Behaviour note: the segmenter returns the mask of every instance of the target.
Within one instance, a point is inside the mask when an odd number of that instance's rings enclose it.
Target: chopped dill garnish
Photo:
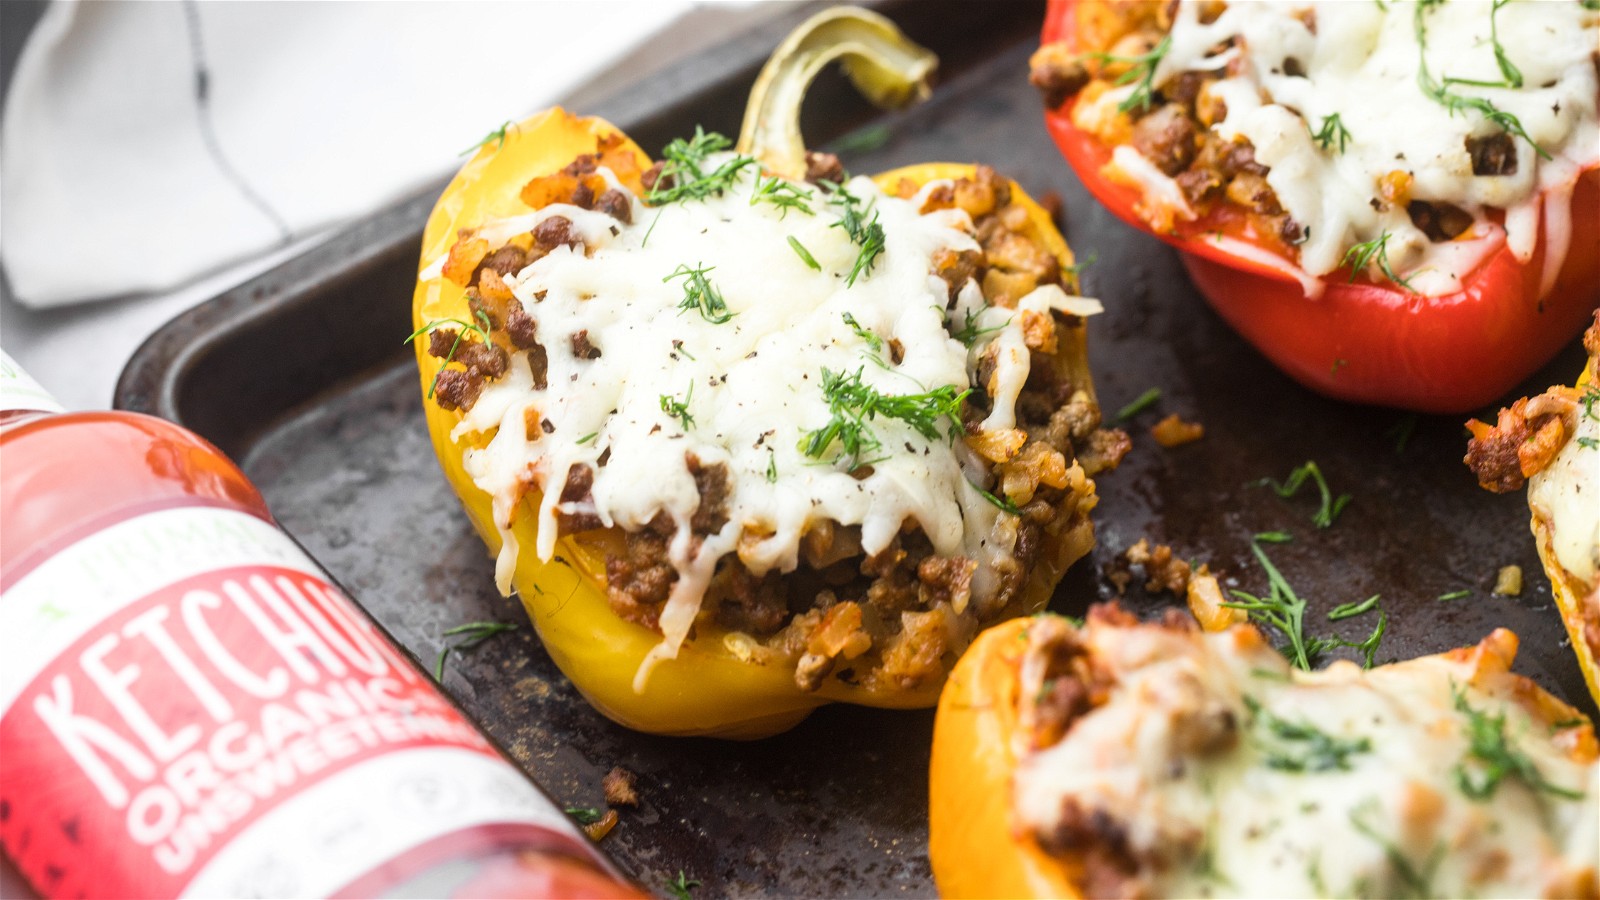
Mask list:
[[[867,344],[874,353],[881,352],[883,344],[882,339],[876,334],[860,325],[851,312],[843,313],[843,321],[851,328],[853,332]]]
[[[410,343],[424,334],[430,333],[445,325],[455,325],[461,328],[457,333],[449,351],[437,370],[426,395],[429,400],[433,398],[439,378],[453,360],[467,332],[475,332],[486,346],[493,343],[490,335],[491,323],[486,313],[481,309],[474,312],[479,324],[474,324],[460,319],[450,318],[435,320],[428,323],[411,333],[402,343]]]
[[[982,313],[983,309],[973,310],[968,309],[965,314],[965,323],[961,328],[951,332],[952,337],[969,348],[973,346],[981,336],[1002,330],[1010,324],[1010,319],[999,325],[987,328],[980,328],[976,322]]]
[[[1413,434],[1418,423],[1418,419],[1416,413],[1411,413],[1402,418],[1384,434],[1394,440],[1394,451],[1396,455],[1403,454],[1409,441]]]
[[[605,816],[599,809],[592,807],[568,807],[563,811],[581,825],[588,825],[599,821]]]
[[[1386,229],[1379,237],[1369,241],[1353,244],[1346,252],[1340,264],[1350,266],[1351,270],[1349,281],[1352,282],[1374,262],[1385,277],[1390,281],[1409,290],[1414,290],[1407,279],[1402,278],[1395,273],[1387,256],[1387,242],[1391,235]]]
[[[769,448],[769,458],[765,474],[766,479],[768,483],[776,483],[778,479],[779,475],[776,462],[775,451]]]
[[[581,445],[585,444],[597,438],[598,432],[591,432],[579,438],[576,442],[576,444]]]
[[[830,203],[840,208],[840,218],[833,225],[845,230],[851,242],[860,248],[857,258],[846,280],[847,287],[852,287],[859,276],[871,274],[877,258],[885,250],[886,236],[883,228],[878,221],[878,214],[870,204],[864,209],[861,204],[861,200],[840,184],[832,189]],[[869,211],[872,215],[870,221],[866,217]]]
[[[836,442],[843,453],[834,460],[849,457],[849,470],[853,471],[870,462],[863,457],[882,448],[868,424],[879,415],[904,421],[925,438],[935,440],[945,437],[952,441],[961,430],[961,406],[971,389],[958,391],[955,386],[945,386],[917,394],[884,395],[862,381],[862,367],[850,375],[822,368],[822,391],[832,416],[828,423],[803,435],[800,446],[806,456],[820,460]],[[947,433],[941,434],[938,423],[946,418],[950,423]]]
[[[1307,637],[1304,628],[1304,616],[1308,602],[1300,598],[1258,544],[1253,541],[1251,549],[1268,575],[1269,591],[1265,598],[1237,590],[1229,591],[1237,599],[1222,606],[1246,610],[1252,618],[1273,628],[1288,640],[1289,647],[1285,655],[1295,667],[1309,671],[1319,655],[1332,649],[1350,648],[1362,651],[1366,669],[1374,665],[1377,651],[1387,627],[1387,614],[1379,607],[1379,621],[1371,634],[1360,643],[1338,638]],[[1363,613],[1377,603],[1377,597],[1358,605]],[[1347,613],[1346,617],[1359,613]]]
[[[968,483],[987,501],[1003,512],[1020,517],[1022,511],[1015,504],[981,487],[969,478]]]
[[[1435,601],[1442,602],[1447,602],[1465,598],[1471,595],[1473,591],[1466,589],[1440,594]]]
[[[1375,797],[1369,799],[1351,810],[1348,816],[1353,828],[1379,845],[1400,884],[1392,885],[1388,893],[1397,898],[1430,898],[1436,896],[1432,883],[1439,864],[1446,853],[1443,843],[1436,844],[1427,861],[1419,870],[1393,840],[1383,837],[1366,818],[1370,812],[1377,811],[1378,803]],[[1374,892],[1369,890],[1354,890],[1355,895],[1366,896]]]
[[[462,624],[443,631],[444,638],[458,637],[462,638],[452,643],[447,641],[446,646],[438,653],[433,673],[436,681],[442,681],[444,666],[450,654],[462,655],[467,651],[475,648],[496,635],[518,629],[514,624],[481,621]]]
[[[1452,84],[1479,84],[1447,77],[1441,81],[1433,76],[1427,65],[1427,28],[1426,17],[1429,11],[1444,0],[1419,0],[1415,7],[1413,23],[1419,50],[1418,86],[1423,94],[1446,108],[1452,116],[1466,109],[1476,110],[1503,131],[1527,141],[1541,158],[1551,159],[1551,155],[1535,142],[1515,115],[1500,109],[1487,99],[1462,95],[1449,89]],[[1508,82],[1479,86],[1511,87],[1509,74],[1514,71],[1519,84],[1522,76],[1504,55],[1503,49],[1495,37],[1496,57]],[[1496,28],[1494,15],[1504,4],[1504,0],[1500,0],[1491,8],[1491,29]]]
[[[1463,794],[1475,801],[1491,799],[1506,776],[1517,777],[1534,790],[1571,800],[1583,799],[1583,792],[1563,788],[1545,779],[1531,758],[1515,746],[1506,733],[1505,713],[1494,716],[1470,706],[1463,690],[1457,689],[1454,693],[1455,708],[1464,715],[1469,749],[1455,770],[1458,785]],[[1480,777],[1474,780],[1474,770]],[[1469,772],[1468,762],[1473,763]]]
[[[682,200],[703,199],[720,194],[731,186],[744,168],[758,164],[754,157],[736,156],[708,173],[703,168],[710,155],[728,149],[733,143],[726,137],[716,132],[706,133],[697,125],[695,135],[691,140],[675,139],[662,150],[663,164],[656,181],[644,199],[651,205],[661,205]]]
[[[1380,596],[1375,594],[1363,601],[1340,604],[1328,613],[1328,621],[1337,621],[1359,615],[1370,610],[1378,603]]]
[[[786,218],[787,212],[792,209],[808,215],[815,215],[809,203],[813,195],[813,191],[802,188],[775,175],[767,178],[757,175],[750,201],[751,206],[766,202],[780,209],[780,219]]]
[[[1504,47],[1498,39],[1497,16],[1501,8],[1508,4],[1512,0],[1493,0],[1490,17],[1491,41],[1496,62],[1502,76],[1502,81],[1485,81],[1447,76],[1443,78],[1444,85],[1459,84],[1478,87],[1520,89],[1524,86],[1524,78],[1519,69],[1509,60]]]
[[[1269,593],[1265,599],[1236,589],[1229,592],[1238,600],[1223,603],[1223,607],[1243,609],[1254,618],[1272,627],[1289,640],[1290,652],[1286,655],[1293,665],[1308,671],[1312,668],[1312,651],[1308,649],[1303,624],[1306,602],[1298,596],[1257,544],[1252,543],[1251,549],[1267,573],[1269,581]]]
[[[813,270],[820,272],[822,267],[814,257],[801,243],[798,239],[791,235],[786,238],[789,245],[806,265]]]
[[[679,304],[679,310],[697,310],[706,321],[716,325],[728,322],[735,313],[730,312],[720,292],[706,276],[716,268],[697,266],[692,268],[682,263],[675,271],[663,279],[664,283],[680,277],[684,278],[684,297]]]
[[[679,421],[684,431],[690,430],[694,425],[694,420],[689,411],[689,405],[692,400],[694,384],[691,380],[684,399],[680,401],[668,394],[663,394],[659,396],[660,409],[670,417]]]
[[[1600,441],[1593,437],[1581,436],[1576,438],[1576,443],[1580,448],[1592,450],[1600,448]]]
[[[1312,132],[1312,140],[1318,144],[1321,149],[1326,150],[1337,143],[1337,153],[1344,153],[1351,135],[1344,125],[1338,113],[1333,113],[1323,119],[1319,130]]]
[[[692,890],[701,885],[700,881],[687,877],[684,871],[680,869],[675,880],[668,881],[665,885],[667,892],[677,900],[692,900]]]
[[[1600,422],[1600,415],[1596,411],[1597,403],[1600,403],[1600,383],[1591,385],[1587,391],[1581,396],[1579,401],[1584,408],[1584,417]]]
[[[675,339],[671,342],[675,352],[680,354],[692,361],[698,361],[695,357],[684,348],[682,339]]]
[[[1160,62],[1171,48],[1170,34],[1149,51],[1137,56],[1123,56],[1100,52],[1085,53],[1084,57],[1091,58],[1103,63],[1126,63],[1131,67],[1116,79],[1115,85],[1120,86],[1138,81],[1132,92],[1117,105],[1118,112],[1127,113],[1137,108],[1142,112],[1148,110],[1153,105],[1154,75]]]
[[[867,152],[880,148],[886,144],[891,136],[891,131],[886,125],[878,124],[860,128],[841,137],[832,142],[831,147],[834,151],[843,153],[856,152]]]
[[[1320,528],[1329,528],[1351,499],[1350,494],[1342,494],[1335,498],[1315,461],[1308,461],[1292,471],[1284,482],[1279,483],[1269,478],[1258,481],[1256,486],[1270,486],[1279,497],[1286,499],[1293,497],[1307,480],[1314,481],[1320,493],[1321,501],[1318,511],[1312,517],[1313,523]]]
[[[1307,722],[1293,722],[1279,717],[1266,709],[1253,697],[1244,694],[1243,699],[1253,718],[1263,724],[1273,740],[1258,741],[1263,754],[1263,760],[1269,768],[1298,773],[1336,770],[1351,771],[1350,758],[1358,754],[1371,752],[1372,744],[1369,738],[1350,739],[1330,735]]]
[[[1293,540],[1293,536],[1289,533],[1282,531],[1271,531],[1253,534],[1252,540],[1258,543],[1277,544],[1289,543]]]
[[[1118,422],[1125,421],[1154,406],[1162,396],[1162,390],[1158,387],[1151,387],[1118,411],[1116,418]]]
[[[515,131],[517,126],[513,121],[507,120],[501,124],[499,128],[490,132],[482,139],[459,153],[458,156],[463,156],[474,153],[492,141],[496,141],[496,151],[502,147],[506,138],[508,129]]]

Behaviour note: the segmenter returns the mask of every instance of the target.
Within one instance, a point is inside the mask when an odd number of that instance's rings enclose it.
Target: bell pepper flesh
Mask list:
[[[1075,97],[1045,114],[1048,131],[1086,188],[1116,216],[1174,246],[1200,292],[1223,319],[1284,372],[1311,390],[1342,400],[1403,408],[1426,413],[1461,413],[1492,403],[1544,364],[1581,329],[1600,299],[1600,167],[1590,167],[1579,176],[1571,198],[1570,246],[1553,287],[1541,298],[1539,290],[1546,243],[1542,230],[1537,249],[1527,262],[1519,262],[1503,245],[1464,278],[1462,291],[1427,298],[1358,273],[1352,283],[1348,268],[1323,276],[1321,296],[1309,299],[1300,281],[1283,272],[1220,248],[1212,236],[1219,232],[1257,245],[1244,216],[1226,207],[1166,232],[1154,230],[1135,209],[1142,197],[1137,188],[1111,180],[1102,173],[1114,149],[1072,124]],[[1050,0],[1042,35],[1044,43],[1073,40],[1078,28],[1079,0]]]
[[[1080,858],[1047,854],[1030,835],[1013,830],[1011,809],[1021,723],[1020,673],[1031,619],[1002,622],[979,635],[953,670],[939,701],[930,762],[929,801],[929,856],[937,888],[943,898],[1081,898],[1086,875]],[[1440,658],[1470,666],[1468,680],[1509,673],[1520,642],[1514,633],[1499,628],[1477,644],[1440,653]],[[1570,721],[1579,715],[1575,709],[1527,680],[1512,675],[1519,702],[1547,723]],[[1597,751],[1591,727],[1564,748],[1573,758],[1593,764]]]
[[[1591,696],[1600,705],[1600,665],[1584,635],[1587,622],[1584,613],[1584,598],[1580,594],[1580,587],[1566,575],[1566,569],[1557,561],[1549,524],[1536,514],[1531,517],[1530,524],[1542,566],[1550,580],[1553,594],[1571,645]],[[1584,368],[1574,386],[1582,392],[1592,383],[1591,370],[1596,363],[1592,362]]]
[[[797,688],[790,668],[745,662],[719,640],[687,640],[675,658],[655,666],[642,693],[634,691],[634,675],[661,635],[614,615],[605,588],[606,532],[561,536],[548,563],[535,555],[538,491],[529,491],[511,528],[521,549],[512,583],[552,660],[599,712],[628,727],[649,733],[755,739],[788,730],[825,702],[847,702],[889,708],[927,708],[938,702],[939,683],[908,689],[876,691],[831,680],[812,693]],[[581,154],[593,152],[598,138],[621,133],[611,124],[553,108],[506,129],[503,141],[489,140],[450,182],[424,228],[422,267],[448,253],[459,228],[527,211],[517,194],[529,180],[558,171]],[[449,437],[460,415],[423,403],[430,437],[447,479],[463,503],[471,523],[493,553],[501,546],[488,495],[474,484],[462,465],[462,446]],[[1037,563],[1016,615],[1044,608],[1063,570],[1092,546],[1092,531],[1087,521],[1055,539]],[[418,328],[436,320],[470,317],[464,290],[445,277],[418,280],[412,315]],[[1029,225],[1024,234],[1056,254],[1065,270],[1072,266],[1072,255],[1047,213],[1013,184],[1013,199],[1028,211]],[[933,179],[973,176],[973,166],[935,163],[905,167],[874,177],[890,193],[902,178],[921,184]],[[1072,371],[1075,383],[1088,384],[1083,327],[1063,328],[1058,362]],[[422,388],[426,394],[437,366],[421,340],[415,342]],[[650,159],[629,140],[621,146],[636,156],[643,171]]]

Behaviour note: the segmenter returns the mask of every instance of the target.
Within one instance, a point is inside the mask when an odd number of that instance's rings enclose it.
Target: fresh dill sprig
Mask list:
[[[970,309],[965,312],[965,321],[962,327],[951,332],[952,337],[969,348],[973,346],[981,336],[1002,330],[1010,324],[1010,319],[999,325],[986,328],[980,328],[977,322],[984,309]]]
[[[868,463],[863,457],[880,449],[881,445],[868,424],[880,415],[905,422],[925,438],[935,440],[946,437],[951,440],[961,431],[961,407],[971,389],[958,391],[955,386],[945,386],[917,394],[884,395],[862,381],[862,367],[849,374],[822,368],[822,390],[831,414],[829,422],[820,428],[808,432],[801,438],[800,447],[806,456],[820,460],[837,441],[842,451],[840,458],[849,457],[849,470],[853,471]],[[949,430],[942,435],[939,428],[940,420],[949,420]]]
[[[1015,516],[1021,516],[1021,509],[1012,502],[981,487],[975,482],[968,478],[968,483],[987,501],[1003,512]]]
[[[1380,599],[1380,595],[1374,595],[1363,601],[1340,604],[1329,612],[1327,617],[1329,621],[1338,621],[1365,613],[1374,607]]]
[[[887,125],[877,124],[864,127],[849,133],[833,141],[830,147],[833,151],[842,153],[867,152],[878,149],[885,145],[891,137],[891,132]]]
[[[1409,441],[1413,434],[1418,423],[1418,419],[1415,413],[1410,413],[1398,420],[1385,434],[1394,440],[1394,451],[1397,456],[1403,454]]]
[[[1292,664],[1306,671],[1311,670],[1314,651],[1308,648],[1303,621],[1307,602],[1298,596],[1257,544],[1253,543],[1250,547],[1268,575],[1269,593],[1265,598],[1236,590],[1229,591],[1237,601],[1222,603],[1224,607],[1242,609],[1258,620],[1274,628],[1289,641],[1290,651],[1287,655]]]
[[[1369,241],[1353,244],[1346,252],[1340,264],[1351,266],[1351,272],[1349,281],[1353,283],[1358,275],[1366,270],[1375,261],[1383,275],[1393,283],[1414,291],[1408,280],[1400,277],[1395,273],[1387,256],[1387,242],[1391,235],[1386,229],[1379,237]]]
[[[808,215],[815,215],[809,203],[813,196],[813,191],[798,186],[775,175],[767,178],[757,175],[750,201],[751,206],[766,202],[780,209],[780,220],[786,217],[788,211],[792,209]]]
[[[667,892],[677,900],[693,900],[691,891],[701,885],[701,881],[686,877],[684,871],[680,869],[675,880],[668,881],[665,885]]]
[[[1321,149],[1326,150],[1336,144],[1338,153],[1344,152],[1351,135],[1344,125],[1338,113],[1333,113],[1323,119],[1319,130],[1312,132],[1312,140],[1318,144]]]
[[[406,344],[445,325],[459,326],[461,330],[457,332],[449,351],[437,370],[426,395],[429,400],[433,398],[439,378],[457,353],[467,332],[475,332],[486,346],[492,343],[490,335],[491,323],[486,313],[481,309],[474,312],[479,324],[452,318],[441,319],[432,321],[411,333],[402,343]]]
[[[1600,413],[1596,412],[1596,407],[1600,402],[1600,382],[1591,385],[1585,393],[1578,400],[1584,408],[1584,416],[1590,420],[1600,421]]]
[[[656,181],[644,199],[651,205],[661,205],[682,200],[699,200],[718,195],[730,187],[744,168],[758,164],[754,157],[738,156],[726,161],[710,172],[703,171],[709,156],[733,146],[728,138],[716,132],[706,133],[697,125],[695,135],[691,140],[675,139],[662,152],[663,164]]]
[[[1371,812],[1379,812],[1377,798],[1370,798],[1349,811],[1349,820],[1356,830],[1379,845],[1400,884],[1391,886],[1390,895],[1399,898],[1430,898],[1436,896],[1432,883],[1439,865],[1446,853],[1443,843],[1436,844],[1425,863],[1419,869],[1393,840],[1383,836],[1367,818]],[[1370,891],[1355,891],[1362,896]]]
[[[581,825],[588,825],[599,821],[605,816],[599,809],[592,807],[567,807],[563,811]]]
[[[467,651],[475,648],[494,636],[502,633],[516,630],[517,626],[513,624],[492,622],[472,622],[453,627],[442,632],[445,638],[460,637],[461,639],[452,643],[448,642],[440,651],[437,657],[433,673],[436,681],[442,681],[445,663],[450,654],[462,655]]]
[[[1367,736],[1356,739],[1338,737],[1328,734],[1308,722],[1295,722],[1279,717],[1263,707],[1255,698],[1245,694],[1243,699],[1253,718],[1263,724],[1272,740],[1258,740],[1263,756],[1263,760],[1269,768],[1298,773],[1336,770],[1351,771],[1350,757],[1372,751],[1372,742]]]
[[[1506,776],[1517,777],[1534,790],[1571,800],[1583,799],[1583,792],[1563,788],[1546,780],[1530,757],[1515,746],[1506,733],[1505,713],[1495,716],[1472,707],[1467,701],[1464,690],[1456,689],[1454,693],[1455,708],[1464,715],[1469,749],[1455,770],[1458,785],[1463,794],[1476,802],[1491,799]],[[1480,777],[1475,780],[1468,766],[1469,761],[1474,763],[1471,767]]]
[[[496,141],[496,151],[502,147],[506,138],[508,130],[516,130],[516,124],[508,119],[500,125],[498,129],[490,132],[482,139],[459,153],[458,156],[464,156],[474,153],[492,141]]]
[[[1497,17],[1499,10],[1512,0],[1493,0],[1490,18],[1492,49],[1503,80],[1497,82],[1458,78],[1447,76],[1443,79],[1443,84],[1459,84],[1479,87],[1520,89],[1525,85],[1522,73],[1509,59],[1504,47],[1498,38]]]
[[[1527,141],[1541,158],[1552,159],[1551,155],[1535,142],[1515,115],[1500,109],[1487,99],[1462,95],[1449,89],[1451,84],[1469,84],[1473,83],[1447,78],[1440,80],[1434,77],[1427,65],[1427,28],[1426,17],[1429,11],[1443,0],[1419,0],[1414,10],[1414,27],[1419,51],[1418,86],[1423,94],[1446,108],[1452,116],[1466,109],[1476,110],[1503,131]],[[1515,71],[1496,40],[1496,61],[1502,61],[1502,75],[1507,74],[1507,67]],[[1493,15],[1504,3],[1497,2],[1492,8],[1491,27],[1495,27]],[[1488,85],[1504,88],[1510,84]],[[1521,75],[1518,71],[1517,78],[1520,82]]]
[[[852,330],[856,335],[866,343],[874,353],[881,353],[883,345],[882,339],[876,334],[862,326],[859,323],[851,313],[847,312],[843,314],[843,320]]]
[[[1154,74],[1160,62],[1171,48],[1170,34],[1149,51],[1137,56],[1123,56],[1100,52],[1092,52],[1083,55],[1103,63],[1125,63],[1130,65],[1129,69],[1116,79],[1115,85],[1120,86],[1137,81],[1134,90],[1117,105],[1118,113],[1128,113],[1136,108],[1142,111],[1148,110],[1154,101]]]
[[[684,399],[680,401],[668,394],[659,395],[660,410],[670,417],[679,421],[683,430],[688,432],[694,425],[694,419],[689,410],[689,405],[692,400],[694,384],[691,380]]]
[[[832,189],[830,203],[840,208],[840,217],[832,226],[843,228],[851,241],[860,249],[856,260],[846,280],[846,287],[852,287],[859,276],[871,274],[877,258],[884,251],[886,244],[886,234],[878,219],[878,214],[870,204],[863,208],[861,200],[840,184]],[[866,218],[870,211],[871,219]]]
[[[664,283],[680,277],[684,277],[684,297],[679,304],[679,310],[697,310],[706,321],[716,325],[728,322],[735,313],[730,312],[720,292],[706,276],[716,268],[697,266],[692,268],[686,264],[681,264],[675,271],[662,279]]]
[[[1317,485],[1321,499],[1320,507],[1311,519],[1318,528],[1328,528],[1351,500],[1350,494],[1342,494],[1335,498],[1315,461],[1309,461],[1291,471],[1285,482],[1280,483],[1268,478],[1256,482],[1256,486],[1270,486],[1280,498],[1288,499],[1295,496],[1308,479]]]
[[[815,258],[801,243],[798,239],[791,235],[786,238],[789,245],[806,265],[812,270],[820,272],[822,267]]]
[[[1162,395],[1161,389],[1157,387],[1151,387],[1118,411],[1116,418],[1117,422],[1125,421],[1154,406],[1160,399]]]

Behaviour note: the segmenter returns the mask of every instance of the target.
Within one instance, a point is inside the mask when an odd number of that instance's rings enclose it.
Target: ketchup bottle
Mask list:
[[[499,753],[273,521],[260,494],[225,456],[200,437],[165,420],[124,412],[68,413],[0,352],[0,845],[28,881],[46,896],[140,897],[235,896],[637,897],[553,803]]]

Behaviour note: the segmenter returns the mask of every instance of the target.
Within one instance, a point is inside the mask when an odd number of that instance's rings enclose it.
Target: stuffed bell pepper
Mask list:
[[[1575,653],[1592,696],[1600,703],[1600,546],[1600,316],[1583,336],[1589,359],[1574,387],[1554,387],[1535,397],[1522,399],[1501,411],[1494,426],[1474,419],[1467,424],[1472,437],[1465,460],[1484,488],[1501,494],[1527,486],[1533,536]]]
[[[1071,255],[1046,212],[987,166],[921,164],[871,177],[846,178],[835,157],[805,152],[798,130],[799,97],[819,67],[842,55],[856,84],[881,103],[920,95],[934,60],[876,15],[835,8],[810,21],[780,47],[757,84],[738,145],[703,130],[669,144],[655,163],[611,124],[554,109],[507,128],[479,150],[445,191],[427,225],[414,310],[426,420],[447,477],[496,559],[499,589],[517,591],[553,660],[600,711],[626,726],[654,733],[755,738],[790,728],[818,705],[838,701],[885,707],[932,707],[949,668],[981,626],[1043,608],[1066,567],[1092,547],[1093,474],[1120,459],[1127,437],[1103,430],[1085,359],[1084,318],[1100,305],[1077,295]]]
[[[937,885],[944,897],[1461,897],[1470,896],[1593,897],[1600,893],[1600,767],[1592,723],[1521,676],[1508,672],[1518,647],[1515,634],[1498,629],[1477,646],[1365,670],[1344,660],[1315,673],[1295,669],[1249,624],[1206,633],[1176,612],[1163,624],[1141,623],[1114,606],[1094,608],[1081,628],[1053,615],[1008,622],[982,633],[953,672],[940,701],[931,762],[930,856]]]
[[[1052,0],[1030,78],[1045,96],[1047,127],[1085,186],[1115,214],[1175,246],[1200,291],[1224,319],[1292,378],[1331,397],[1430,412],[1462,412],[1496,400],[1573,338],[1600,300],[1600,62],[1600,8],[1592,0],[1304,2]]]

